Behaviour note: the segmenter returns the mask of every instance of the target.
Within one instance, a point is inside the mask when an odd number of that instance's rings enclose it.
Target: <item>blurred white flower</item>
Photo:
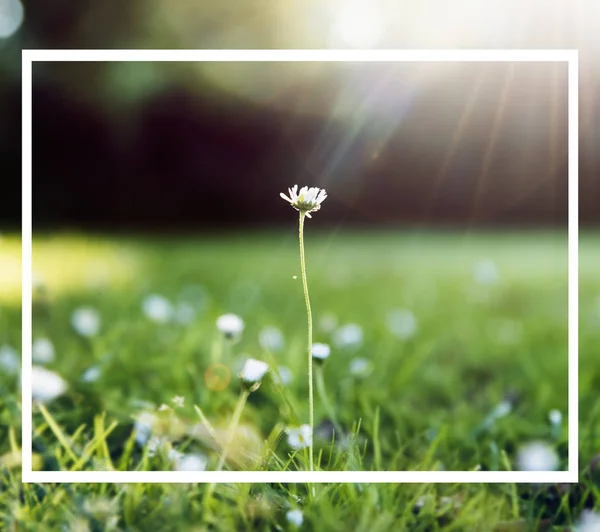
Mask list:
[[[361,327],[357,324],[352,323],[350,324],[346,324],[335,331],[332,338],[334,345],[339,348],[346,348],[360,345],[363,340],[363,333]]]
[[[138,444],[143,445],[147,443],[151,436],[154,426],[157,421],[157,417],[155,414],[148,412],[142,412],[136,419],[134,425],[134,439]]]
[[[417,321],[415,316],[410,310],[402,309],[397,309],[388,313],[386,322],[391,333],[401,339],[407,339],[413,336],[417,330]]]
[[[173,396],[172,402],[175,406],[180,408],[184,406],[185,398],[182,396],[175,396],[174,398]]]
[[[67,389],[67,384],[65,380],[56,373],[43,367],[34,365],[32,368],[31,378],[32,392],[32,398],[41,402],[50,402],[64,393]]]
[[[312,354],[313,358],[320,360],[324,360],[328,358],[330,354],[330,347],[328,344],[320,343],[313,343],[312,348]]]
[[[559,463],[559,459],[557,454],[553,447],[547,443],[540,441],[535,441],[522,446],[519,450],[517,456],[517,462],[519,470],[524,471],[552,471],[557,469]]]
[[[317,187],[311,187],[303,186],[298,193],[297,191],[299,186],[295,185],[288,189],[289,197],[280,192],[280,196],[291,204],[294,208],[300,212],[306,213],[306,216],[310,218],[310,213],[318,211],[320,208],[322,203],[327,196],[326,191]]]
[[[511,402],[507,400],[503,400],[494,408],[491,414],[494,420],[499,419],[506,416],[511,412],[513,407]]]
[[[162,296],[157,294],[151,294],[144,298],[142,305],[142,310],[145,316],[152,321],[162,324],[167,323],[172,318],[174,310],[172,305],[169,300]]]
[[[24,18],[24,11],[23,6],[20,0],[0,0],[0,38],[7,38],[14,34],[18,30],[22,23]]]
[[[323,314],[319,320],[319,327],[322,332],[327,333],[332,333],[335,329],[338,323],[337,317],[332,313],[328,312],[328,313]]]
[[[16,350],[8,345],[3,345],[5,346],[0,347],[0,368],[6,373],[10,374],[14,374],[18,373],[20,366],[20,358]]]
[[[175,469],[178,471],[205,471],[208,463],[208,458],[203,454],[197,453],[191,454],[187,454],[179,453],[179,456],[176,457],[174,461],[175,463]]]
[[[350,363],[349,370],[352,375],[364,377],[371,373],[372,369],[372,365],[370,361],[364,358],[354,358]]]
[[[600,532],[600,515],[592,510],[587,509],[582,511],[580,518],[575,528],[575,532]]]
[[[80,307],[73,312],[71,316],[71,324],[75,331],[80,335],[86,337],[91,337],[96,335],[99,331],[101,322],[99,313],[94,309],[90,307]]]
[[[268,326],[259,331],[259,343],[263,349],[276,351],[282,349],[284,346],[284,337],[282,333],[278,328],[272,326]]]
[[[562,421],[562,415],[560,411],[556,409],[550,411],[548,416],[549,420],[552,425],[560,425]]]
[[[303,523],[303,512],[299,509],[291,509],[286,514],[286,518],[288,522],[292,525],[296,527],[300,527]]]
[[[173,318],[175,322],[181,325],[188,325],[193,321],[196,316],[196,310],[190,303],[180,302],[175,306]]]
[[[499,271],[497,266],[492,260],[487,259],[478,261],[475,265],[473,273],[475,281],[479,284],[484,285],[491,285],[496,284],[499,280]]]
[[[32,345],[32,361],[41,364],[45,364],[50,363],[54,360],[55,356],[55,352],[54,347],[52,343],[49,339],[45,338],[39,338],[34,341]]]
[[[268,370],[269,368],[268,364],[265,362],[250,358],[246,362],[240,374],[240,379],[247,383],[253,383],[260,382]]]
[[[273,371],[272,374],[273,380],[278,384],[284,386],[288,384],[293,380],[293,374],[289,367],[283,366],[278,366],[277,371]]]
[[[310,426],[308,424],[304,424],[299,427],[291,427],[286,429],[287,435],[287,441],[290,447],[296,450],[302,449],[310,446],[312,442],[312,435]]]
[[[101,375],[101,369],[99,365],[93,365],[86,370],[83,374],[81,378],[82,381],[88,383],[95,382]]]
[[[229,313],[223,315],[218,318],[216,323],[218,328],[227,338],[231,339],[236,337],[240,335],[243,331],[245,326],[244,322],[242,318],[233,313]]]
[[[168,440],[165,436],[158,436],[152,435],[147,443],[147,453],[149,457],[153,457],[160,451],[166,447]]]

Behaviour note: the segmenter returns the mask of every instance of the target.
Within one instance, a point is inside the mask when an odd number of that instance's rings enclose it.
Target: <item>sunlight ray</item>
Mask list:
[[[514,64],[510,63],[508,67],[508,71],[497,106],[488,143],[485,150],[481,167],[481,171],[476,183],[473,199],[473,209],[471,218],[471,222],[474,222],[480,213],[480,199],[485,187],[488,177],[493,154],[495,149],[499,134],[503,116],[505,111],[512,82],[514,75]]]

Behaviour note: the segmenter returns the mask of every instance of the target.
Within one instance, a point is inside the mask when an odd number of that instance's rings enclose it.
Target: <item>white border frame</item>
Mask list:
[[[578,50],[23,50],[22,55],[22,351],[22,477],[23,483],[64,483],[78,482],[135,483],[139,482],[162,483],[327,483],[350,482],[383,483],[574,483],[578,481]],[[290,62],[509,62],[566,62],[568,66],[568,329],[568,470],[552,472],[494,471],[363,471],[315,472],[225,471],[220,472],[104,471],[32,471],[32,398],[31,394],[32,338],[32,66],[35,61],[65,62],[74,61],[135,61]]]

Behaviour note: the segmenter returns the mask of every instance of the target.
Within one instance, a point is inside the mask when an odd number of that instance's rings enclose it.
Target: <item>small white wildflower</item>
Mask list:
[[[286,514],[286,518],[289,523],[294,526],[298,528],[303,524],[303,512],[299,509],[291,509]]]
[[[259,334],[259,343],[263,349],[276,351],[282,349],[285,343],[283,334],[277,327],[269,326],[262,329]]]
[[[260,382],[268,370],[270,366],[265,362],[250,358],[246,362],[240,374],[241,380],[247,383],[255,383]]]
[[[65,380],[56,373],[43,367],[34,365],[32,368],[31,378],[32,390],[32,398],[41,402],[48,402],[55,399],[64,393],[67,389],[67,384]]]
[[[175,406],[176,407],[180,408],[184,406],[185,398],[182,396],[175,396],[174,398],[173,396],[172,402]]]
[[[310,187],[305,186],[300,189],[299,193],[297,192],[298,186],[296,185],[288,189],[289,193],[289,197],[280,192],[280,196],[287,201],[297,210],[302,213],[306,213],[306,217],[311,217],[310,213],[318,211],[320,208],[322,203],[327,196],[326,191],[317,187]]]
[[[142,305],[142,310],[145,316],[152,321],[162,324],[167,323],[173,317],[173,307],[170,301],[161,295],[155,294],[151,294],[144,298]]]
[[[184,453],[173,448],[172,448],[168,451],[167,455],[167,459],[170,461],[175,462],[182,459],[185,455]]]
[[[208,458],[203,454],[197,453],[192,454],[181,454],[175,461],[175,469],[178,471],[205,471],[208,464]]]
[[[350,324],[346,324],[335,331],[332,338],[334,345],[339,348],[346,348],[360,345],[363,340],[363,333],[361,327],[357,324],[352,323]]]
[[[586,509],[581,513],[580,518],[575,528],[575,532],[600,532],[600,515],[592,510]]]
[[[313,343],[312,348],[312,354],[313,358],[323,361],[329,357],[330,353],[330,347],[328,344],[320,343]]]
[[[83,374],[81,378],[82,381],[88,383],[95,382],[101,375],[101,369],[99,365],[95,365],[88,368]]]
[[[172,408],[168,405],[164,403],[160,405],[158,409],[159,412],[163,412],[172,411]]]
[[[417,321],[415,315],[409,310],[403,309],[400,309],[389,312],[387,318],[387,326],[391,333],[401,339],[407,339],[413,336],[417,330]]]
[[[487,260],[482,260],[476,263],[474,269],[473,273],[475,281],[479,284],[484,285],[492,285],[497,283],[499,279],[499,271],[497,266],[492,260],[486,259]]]
[[[90,307],[80,307],[73,312],[71,316],[71,324],[75,331],[80,335],[86,337],[91,337],[96,335],[99,331],[101,323],[99,313],[94,309]]]
[[[134,426],[134,438],[137,443],[141,445],[146,444],[151,436],[154,426],[157,421],[157,418],[155,414],[148,412],[144,412],[139,415],[135,421]]]
[[[232,313],[228,313],[223,315],[218,318],[216,323],[219,330],[224,334],[226,338],[232,339],[238,336],[243,332],[245,325],[243,319],[236,315]]]
[[[555,409],[550,411],[548,417],[551,424],[557,426],[561,424],[562,420],[562,415],[560,411]]]
[[[55,356],[55,352],[54,347],[52,343],[49,339],[45,338],[39,338],[34,341],[32,345],[32,361],[41,364],[45,364],[50,363],[54,360]]]
[[[175,306],[173,318],[175,322],[181,325],[187,325],[191,323],[196,316],[196,310],[190,303],[180,302]]]
[[[520,471],[552,471],[557,469],[559,462],[558,455],[552,446],[544,442],[539,441],[535,441],[522,446],[519,450],[517,456],[517,463]]]
[[[151,436],[147,443],[147,453],[149,457],[155,456],[159,451],[165,447],[168,441],[166,437],[162,436],[161,437],[157,436]]]
[[[9,374],[14,374],[18,373],[20,366],[20,360],[17,351],[13,348],[7,345],[3,345],[5,346],[0,347],[0,368],[5,372]]]
[[[350,373],[356,376],[367,376],[372,370],[372,366],[369,360],[362,358],[354,358],[350,363],[349,370],[350,368]]]
[[[304,424],[299,427],[294,427],[286,429],[287,435],[287,441],[290,447],[296,450],[302,449],[310,446],[312,442],[312,435],[310,426],[308,424]]]
[[[275,382],[280,385],[284,386],[288,384],[293,380],[293,374],[289,367],[283,366],[278,366],[276,371],[272,371],[272,376]]]

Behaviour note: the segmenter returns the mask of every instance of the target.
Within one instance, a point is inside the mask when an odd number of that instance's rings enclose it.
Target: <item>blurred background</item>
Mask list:
[[[295,64],[37,63],[34,69],[34,222],[36,228],[195,230],[296,222],[278,193],[295,183],[322,186],[329,191],[328,207],[319,214],[321,224],[458,226],[469,227],[504,225],[565,226],[567,210],[567,155],[566,64]],[[595,103],[600,81],[600,41],[593,22],[600,19],[600,7],[595,1],[488,2],[484,11],[478,2],[466,0],[452,6],[430,0],[403,7],[389,1],[305,2],[223,2],[199,7],[195,2],[138,1],[70,2],[59,0],[43,3],[0,0],[0,150],[4,190],[0,212],[2,226],[18,228],[20,219],[20,48],[528,48],[580,48],[580,213],[582,225],[600,222],[600,155],[597,144],[600,107]]]

